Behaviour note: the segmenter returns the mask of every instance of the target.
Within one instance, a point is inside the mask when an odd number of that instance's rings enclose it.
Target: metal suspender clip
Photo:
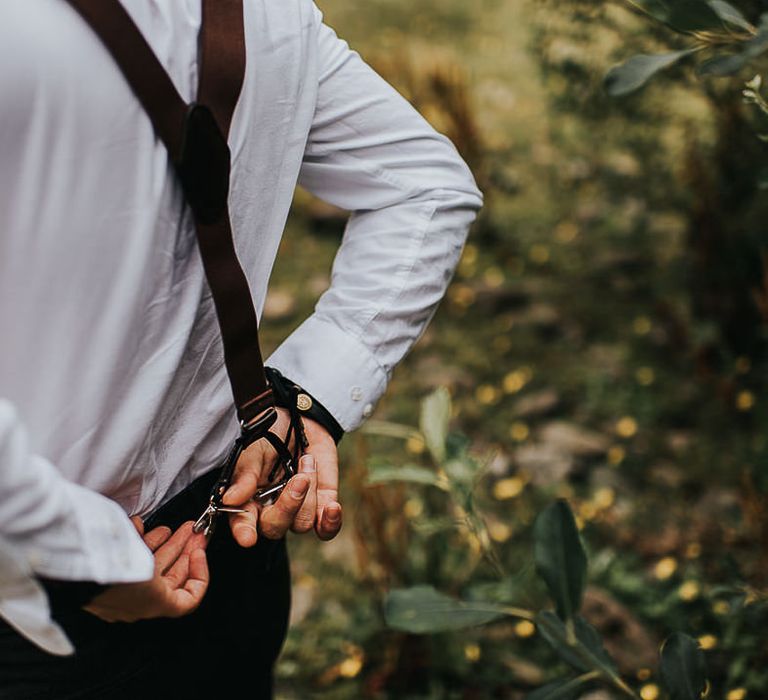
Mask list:
[[[269,485],[258,490],[253,497],[253,501],[267,501],[280,493],[296,471],[296,456],[292,454],[283,440],[270,430],[277,418],[277,411],[271,407],[255,420],[247,424],[241,424],[241,434],[235,441],[222,467],[220,476],[212,491],[208,505],[194,525],[194,532],[203,532],[207,537],[213,533],[216,517],[220,513],[245,513],[244,509],[225,506],[221,502],[231,482],[236,465],[244,450],[258,440],[264,438],[270,443],[277,453],[276,461],[268,476]],[[274,483],[278,476],[282,476],[278,482]]]

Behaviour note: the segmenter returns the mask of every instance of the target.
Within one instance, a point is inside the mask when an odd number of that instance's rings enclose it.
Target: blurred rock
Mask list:
[[[535,303],[527,311],[516,319],[519,324],[529,324],[546,329],[560,326],[561,318],[560,314],[554,306],[543,303]]]
[[[657,641],[625,606],[614,598],[607,591],[591,586],[586,589],[582,611],[584,618],[599,631],[603,637],[605,648],[616,662],[620,673],[635,673],[639,667],[654,667],[657,663]]]
[[[617,345],[597,344],[597,343],[587,348],[587,355],[586,362],[593,365],[601,367],[601,371],[606,375],[615,376],[619,376],[622,372],[624,361],[624,356],[621,347]]]
[[[506,312],[512,309],[517,309],[525,307],[530,303],[530,298],[527,292],[519,288],[511,289],[507,287],[493,287],[486,285],[476,284],[473,288],[475,292],[475,300],[474,304],[475,310],[494,313]]]
[[[616,492],[620,494],[634,495],[633,487],[629,483],[622,473],[613,467],[604,466],[594,467],[590,474],[590,487],[591,491],[595,491],[601,488],[612,488]]]
[[[641,166],[638,160],[632,153],[625,151],[619,151],[615,150],[609,152],[604,160],[604,165],[618,175],[626,177],[636,177],[641,171]]]
[[[677,454],[687,451],[690,446],[693,439],[691,432],[687,431],[683,431],[670,431],[667,436],[667,443],[672,451],[673,451]]]
[[[510,473],[511,461],[510,457],[506,453],[500,452],[495,453],[488,466],[487,469],[489,473],[495,476],[503,476]]]
[[[652,259],[647,255],[631,251],[624,250],[618,251],[608,251],[598,256],[594,263],[596,269],[620,271],[626,273],[632,273],[637,274],[650,268],[653,263]]]
[[[541,391],[530,394],[518,400],[514,405],[512,412],[515,417],[520,418],[530,418],[542,416],[549,414],[555,410],[560,404],[560,398],[558,393],[553,389],[546,389]]]
[[[351,528],[342,528],[339,534],[333,539],[323,545],[321,549],[324,558],[342,566],[355,575],[359,575],[357,550],[355,546],[354,535]]]
[[[305,577],[294,581],[291,592],[290,626],[297,625],[303,621],[314,606],[315,599],[316,583],[311,577]]]
[[[665,461],[654,464],[650,467],[649,474],[650,480],[655,483],[668,488],[678,488],[685,482],[686,478],[684,471],[671,462]]]
[[[603,434],[587,430],[578,425],[562,421],[553,421],[542,427],[539,432],[540,441],[563,452],[579,457],[593,457],[605,454],[610,446],[611,442],[609,438]]]
[[[330,287],[330,278],[325,274],[318,274],[312,276],[308,281],[306,287],[314,296],[319,296]]]
[[[341,222],[346,221],[349,215],[346,211],[320,199],[315,197],[310,197],[304,204],[304,210],[309,218],[315,222],[333,220]]]
[[[296,306],[294,297],[289,291],[277,288],[273,288],[268,294],[265,303],[263,311],[263,318],[271,320],[281,320],[289,317],[294,313]]]
[[[429,354],[418,358],[416,362],[416,371],[415,375],[418,380],[419,386],[432,388],[439,386],[453,387],[460,386],[470,389],[476,385],[471,373],[464,368],[446,363],[439,354]]]
[[[571,473],[575,465],[575,461],[572,455],[553,445],[545,444],[530,444],[518,448],[514,454],[514,460],[520,469],[529,475],[532,483],[540,487],[547,486],[561,482]]]
[[[516,656],[509,655],[503,658],[503,664],[510,670],[515,681],[533,687],[543,685],[545,678],[543,670],[537,665],[531,662]]]

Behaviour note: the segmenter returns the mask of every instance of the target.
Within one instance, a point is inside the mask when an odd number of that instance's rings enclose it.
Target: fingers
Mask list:
[[[193,522],[189,521],[179,527],[179,529],[174,533],[160,546],[156,549],[155,554],[156,569],[162,574],[165,574],[168,570],[177,560],[184,550],[186,545],[192,534]],[[163,528],[156,528],[159,530]]]
[[[244,451],[237,463],[232,483],[223,497],[223,504],[231,506],[240,506],[252,498],[259,486],[262,479],[262,475],[267,473],[274,463],[276,456],[274,451],[265,440],[258,440]],[[284,425],[288,420],[282,409],[278,409],[279,415],[275,427],[279,434],[283,434]]]
[[[131,516],[131,521],[134,526],[139,534],[139,535],[143,537],[145,531],[144,528],[144,522],[140,516]]]
[[[176,561],[172,564],[163,577],[173,590],[182,587],[186,581],[188,577],[190,565],[190,555],[186,553],[182,552]]]
[[[224,495],[223,500],[224,505],[233,506],[240,506],[252,498],[258,488],[260,471],[249,468],[244,468],[236,471],[231,485]]]
[[[152,530],[143,537],[145,543],[152,552],[156,552],[171,536],[172,532],[170,528],[162,526]]]
[[[259,515],[259,507],[255,502],[250,501],[241,506],[246,510],[246,513],[230,514],[230,527],[233,537],[240,546],[245,547],[251,547],[255,545],[258,538],[257,530],[257,526]]]
[[[334,501],[324,506],[320,513],[316,527],[316,534],[322,540],[326,541],[334,538],[340,530],[342,525],[342,509],[340,504]]]
[[[311,530],[315,523],[317,503],[317,497],[316,488],[317,478],[315,460],[312,455],[307,454],[302,457],[299,462],[299,473],[306,475],[309,479],[309,486],[305,499],[293,521],[291,528],[294,532],[301,533],[305,533]]]
[[[168,593],[162,614],[169,617],[180,617],[193,612],[201,604],[209,583],[209,573],[205,551],[207,539],[203,534],[190,533],[187,537],[182,549],[175,560],[161,577]],[[178,542],[173,542],[173,548],[167,547],[169,556],[178,551],[179,543],[183,541],[183,536],[179,536]],[[174,539],[182,530],[186,530],[190,523],[185,523],[174,535]]]
[[[179,617],[190,614],[199,607],[206,593],[209,583],[209,573],[206,555],[203,549],[197,549],[188,554],[182,554],[164,579],[171,585],[177,582],[178,586],[169,592],[164,617]]]
[[[186,560],[186,566],[187,574],[182,586],[172,591],[169,597],[169,609],[166,616],[173,617],[180,617],[188,614],[197,609],[202,601],[209,585],[209,572],[205,552],[201,549],[197,549],[188,556],[183,555]]]
[[[112,585],[90,602],[86,608],[89,612],[106,621],[134,622],[138,620],[162,617],[177,617],[191,613],[201,604],[209,583],[209,573],[205,551],[206,537],[192,533],[192,521],[183,524],[173,535],[166,527],[155,528],[144,536],[145,542],[157,547],[155,553],[156,568],[154,577],[147,581]]]
[[[310,486],[310,478],[305,474],[299,474],[293,476],[274,504],[267,506],[261,511],[260,520],[260,532],[269,539],[279,539],[283,537],[294,521],[303,504]]]
[[[326,433],[324,440],[318,440],[312,448],[316,459],[317,467],[317,514],[315,528],[317,536],[322,540],[329,540],[336,536],[342,527],[342,508],[338,501],[338,455],[335,443]]]
[[[207,558],[204,551],[197,550],[191,553],[189,563],[189,573],[184,588],[198,603],[201,601],[207,589],[209,582],[209,571],[207,563]]]
[[[187,580],[190,573],[190,564],[192,556],[198,556],[194,553],[199,550],[204,552],[208,542],[208,537],[203,533],[196,533],[192,532],[186,541],[181,552],[176,560],[167,569],[163,575],[174,588],[182,587]]]

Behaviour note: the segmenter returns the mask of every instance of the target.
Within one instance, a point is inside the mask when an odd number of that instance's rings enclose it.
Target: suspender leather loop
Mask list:
[[[204,224],[212,224],[221,219],[227,208],[230,172],[230,152],[225,138],[221,132],[213,114],[205,105],[191,104],[186,116],[179,159],[175,164],[187,201],[193,211],[196,220]]]
[[[243,0],[202,0],[202,25],[200,35],[201,65],[197,99],[198,103],[210,106],[223,134],[228,135],[233,114],[241,91],[245,73],[246,59]]]

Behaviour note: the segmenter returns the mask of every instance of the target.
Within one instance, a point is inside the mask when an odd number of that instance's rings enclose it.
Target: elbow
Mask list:
[[[450,150],[438,169],[434,171],[430,189],[430,194],[432,198],[438,201],[438,207],[449,207],[455,210],[464,210],[474,220],[484,204],[484,196],[477,183],[476,179],[469,166],[451,143]]]

